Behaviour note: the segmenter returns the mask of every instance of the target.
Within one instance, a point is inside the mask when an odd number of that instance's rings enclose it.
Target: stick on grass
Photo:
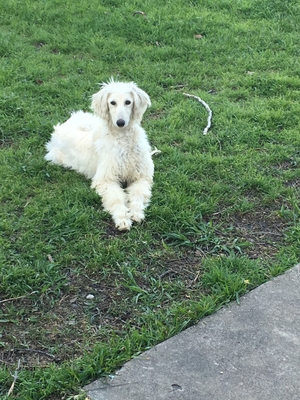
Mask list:
[[[10,396],[12,393],[13,392],[16,381],[18,378],[18,373],[20,366],[20,358],[18,361],[18,364],[14,374],[12,376],[14,379],[12,384],[8,392],[7,396]]]
[[[29,295],[24,295],[12,298],[5,299],[0,301],[0,304],[11,301],[18,300],[24,298],[25,298],[32,295],[32,294],[39,293],[36,291],[34,291],[28,294]]]
[[[207,126],[205,128],[203,132],[204,135],[206,135],[211,126],[212,112],[212,111],[206,102],[203,101],[200,97],[193,95],[185,93],[183,93],[186,97],[193,98],[200,102],[206,109],[208,112]]]

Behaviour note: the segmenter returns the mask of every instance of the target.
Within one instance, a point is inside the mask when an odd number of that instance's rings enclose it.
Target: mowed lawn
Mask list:
[[[179,332],[232,300],[239,302],[240,296],[296,264],[300,257],[299,195],[300,187],[300,37],[299,33],[300,5],[296,0],[239,0],[107,1],[7,0],[1,4],[0,23],[0,183],[0,399],[80,399],[82,386],[96,378],[112,374],[133,356]],[[99,90],[99,83],[112,77],[124,81],[134,81],[151,96],[152,106],[145,114],[143,124],[152,145],[162,152],[154,156],[155,172],[152,201],[146,213],[146,221],[121,234],[115,229],[109,214],[102,210],[101,200],[90,187],[90,182],[76,173],[50,164],[44,160],[45,144],[50,137],[54,125],[67,119],[73,110],[89,110],[92,95]],[[213,112],[213,124],[207,135],[202,134],[207,122],[207,110],[196,99],[184,97],[183,92],[198,96],[208,103]]]

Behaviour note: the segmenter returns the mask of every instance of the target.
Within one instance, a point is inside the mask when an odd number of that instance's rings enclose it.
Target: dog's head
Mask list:
[[[103,83],[100,91],[93,95],[91,108],[95,113],[105,120],[112,123],[116,127],[121,129],[126,127],[133,121],[141,122],[143,114],[151,103],[150,99],[147,93],[142,90],[133,82],[116,82],[112,79],[107,83]]]

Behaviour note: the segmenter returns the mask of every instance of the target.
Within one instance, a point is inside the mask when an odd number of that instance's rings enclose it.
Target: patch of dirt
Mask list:
[[[9,139],[3,138],[0,141],[0,148],[7,148],[12,146],[13,145],[13,141]]]
[[[291,180],[288,180],[284,182],[284,186],[286,187],[290,187],[295,189],[299,189],[300,187],[300,179],[295,179]]]
[[[255,211],[231,216],[229,221],[232,226],[234,236],[238,237],[240,242],[241,241],[249,242],[250,246],[245,248],[244,252],[249,258],[256,259],[269,259],[275,256],[277,246],[283,243],[284,237],[284,231],[289,225],[274,211],[262,208]]]
[[[51,362],[60,363],[68,359],[72,359],[82,355],[85,351],[89,351],[95,341],[100,341],[103,336],[107,335],[109,331],[122,332],[127,320],[131,318],[130,310],[121,307],[122,299],[124,295],[124,289],[112,283],[111,279],[103,281],[100,276],[89,277],[70,274],[69,291],[61,296],[60,300],[53,305],[45,295],[37,299],[25,299],[11,301],[16,310],[23,310],[20,314],[2,324],[2,348],[0,352],[0,362],[9,365],[14,365],[20,358],[22,368],[30,368],[47,366]],[[8,302],[0,304],[2,315],[6,315],[12,305]]]
[[[201,265],[204,254],[197,250],[194,252],[189,252],[183,255],[179,258],[172,258],[164,261],[164,267],[159,277],[160,280],[167,280],[170,282],[177,280],[184,282],[186,288],[192,288],[201,278],[202,272]]]

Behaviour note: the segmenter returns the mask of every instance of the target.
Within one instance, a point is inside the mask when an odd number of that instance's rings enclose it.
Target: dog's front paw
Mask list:
[[[141,210],[131,210],[130,215],[131,220],[136,222],[139,223],[143,221],[145,217],[144,212]]]
[[[121,231],[125,231],[130,230],[132,223],[132,221],[131,220],[126,218],[127,219],[121,219],[117,221],[116,222],[116,228]]]

